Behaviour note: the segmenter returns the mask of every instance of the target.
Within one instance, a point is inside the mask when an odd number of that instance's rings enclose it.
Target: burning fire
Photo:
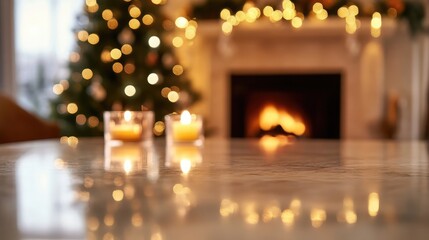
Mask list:
[[[294,134],[297,136],[301,136],[305,133],[306,129],[305,124],[301,121],[299,117],[294,117],[285,110],[277,108],[272,105],[266,105],[260,113],[259,122],[260,129],[264,131],[268,131],[273,129],[279,125],[286,133]]]

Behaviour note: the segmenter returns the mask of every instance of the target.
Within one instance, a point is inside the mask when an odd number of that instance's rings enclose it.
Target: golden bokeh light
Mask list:
[[[134,96],[136,92],[136,88],[132,85],[128,85],[124,88],[124,92],[126,96],[130,97]]]
[[[176,27],[183,29],[187,27],[189,22],[186,18],[181,16],[181,17],[176,18],[175,23]]]
[[[123,46],[122,44],[121,51],[124,55],[128,55],[132,53],[133,49],[131,45],[129,44],[124,44]]]
[[[110,9],[107,9],[103,10],[102,14],[102,18],[107,21],[113,18],[113,13]]]
[[[92,128],[94,128],[98,126],[100,122],[98,118],[99,117],[94,116],[90,116],[88,119],[88,125]]]
[[[101,60],[106,63],[106,62],[110,62],[114,60],[111,58],[110,51],[108,50],[103,50],[101,54]]]
[[[63,85],[59,84],[55,84],[55,86],[54,84],[52,90],[54,94],[59,95],[63,93],[64,89]]]
[[[174,66],[173,66],[172,70],[174,74],[178,76],[183,74],[184,70],[182,66],[180,65],[176,65]]]
[[[159,47],[161,42],[159,38],[160,37],[155,36],[151,36],[148,41],[149,46],[152,48],[157,48]]]
[[[172,43],[174,47],[178,48],[182,46],[183,46],[184,41],[182,40],[184,39],[178,36],[177,36],[173,38]]]
[[[161,91],[161,95],[166,98],[168,97],[168,93],[172,90],[170,88],[166,87],[164,87]]]
[[[119,59],[122,55],[121,49],[120,51],[118,48],[113,48],[110,52],[110,54],[111,58],[115,60]]]
[[[231,13],[229,9],[222,9],[220,13],[220,18],[225,21],[231,16]]]
[[[83,42],[87,41],[88,40],[88,36],[89,36],[88,32],[84,30],[82,30],[78,32],[77,35],[78,39]]]
[[[124,67],[124,69],[125,73],[130,74],[134,73],[135,69],[135,65],[132,63],[126,63]]]
[[[141,10],[137,7],[133,5],[131,7],[130,5],[129,12],[130,16],[133,18],[138,18],[141,14]]]
[[[79,125],[83,125],[85,124],[87,119],[86,120],[86,116],[82,114],[78,114],[76,117],[76,123]]]
[[[117,62],[115,62],[112,66],[112,70],[116,73],[121,73],[123,70],[123,65],[121,63]]]
[[[111,18],[113,19],[108,20],[107,25],[109,29],[113,30],[117,28],[119,23],[118,22],[115,18]]]
[[[290,227],[294,225],[295,220],[295,216],[292,210],[288,209],[287,209],[283,211],[281,215],[281,219],[284,225],[288,227]]]
[[[222,217],[228,217],[233,214],[237,212],[239,209],[239,205],[235,202],[229,199],[225,198],[226,199],[222,199],[220,206],[219,212]]]
[[[341,18],[347,18],[345,17],[349,16],[349,9],[347,7],[343,6],[344,7],[340,7],[337,11],[337,15]]]
[[[233,29],[233,25],[229,22],[224,22],[222,25],[222,30],[224,34],[229,34],[231,33]]]
[[[143,224],[143,217],[138,213],[134,213],[131,218],[131,222],[134,227],[141,227]]]
[[[134,30],[139,28],[140,26],[140,21],[136,19],[131,19],[128,24],[131,29],[135,29]]]
[[[93,71],[91,69],[87,68],[83,69],[81,74],[84,79],[86,80],[90,80],[93,76]]]
[[[89,13],[94,13],[98,11],[99,7],[100,6],[96,3],[95,5],[89,6],[88,5],[87,9]]]
[[[153,4],[158,5],[165,3],[164,2],[164,0],[151,0]]]
[[[380,202],[378,193],[374,192],[373,192],[369,194],[368,201],[368,212],[371,217],[374,217],[378,215],[379,210],[380,206]]]
[[[174,91],[171,91],[169,92],[167,97],[170,102],[174,103],[178,101],[179,100],[179,96],[178,92]]]
[[[263,15],[268,18],[271,16],[274,11],[273,7],[271,6],[265,6],[263,9]]]
[[[311,221],[314,228],[320,228],[322,225],[326,220],[326,211],[323,209],[318,208],[314,208],[311,210],[310,217]]]
[[[297,17],[294,17],[291,21],[292,26],[295,28],[300,28],[302,26],[303,22],[303,21],[300,17],[296,16]]]
[[[142,20],[143,24],[147,25],[151,25],[154,21],[154,18],[149,14],[147,14],[143,16]]]
[[[165,125],[164,122],[161,121],[157,121],[154,125],[153,129],[153,133],[157,136],[158,136],[162,135],[165,129]]]
[[[92,231],[96,231],[99,227],[99,222],[97,218],[98,217],[91,216],[92,217],[88,217],[87,221],[87,225],[88,229]]]
[[[124,194],[122,190],[118,189],[116,191],[115,189],[112,193],[112,196],[114,200],[118,202],[123,200]]]
[[[89,35],[88,38],[88,42],[93,45],[96,45],[99,41],[100,40],[98,35],[94,33],[93,33]]]
[[[185,30],[185,38],[189,40],[191,40],[195,38],[196,34],[196,32],[197,28],[195,26],[189,25]]]
[[[67,104],[67,112],[70,114],[74,114],[78,111],[78,107],[76,103],[71,103]]]
[[[292,20],[296,15],[296,10],[294,9],[288,8],[284,10],[283,13],[283,18],[286,20]]]
[[[154,73],[152,73],[148,75],[147,80],[149,84],[154,85],[158,83],[159,82],[159,78],[158,74]]]
[[[70,61],[76,63],[74,62],[78,62],[80,59],[80,54],[76,52],[72,52],[69,57]]]

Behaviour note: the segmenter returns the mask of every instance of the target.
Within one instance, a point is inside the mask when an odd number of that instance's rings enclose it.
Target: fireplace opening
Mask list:
[[[341,126],[341,73],[324,73],[320,74],[291,74],[253,75],[231,74],[231,88],[230,136],[234,138],[274,136],[283,136],[297,138],[312,138],[339,139]]]

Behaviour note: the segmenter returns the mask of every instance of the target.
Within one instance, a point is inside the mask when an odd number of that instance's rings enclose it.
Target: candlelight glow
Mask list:
[[[180,161],[180,166],[181,170],[184,175],[188,175],[188,174],[190,171],[192,167],[192,164],[190,160],[185,158]]]
[[[378,193],[373,192],[369,194],[368,201],[368,212],[371,217],[374,217],[378,215],[379,209],[379,205],[380,205],[379,201],[379,197]]]
[[[326,220],[326,211],[323,209],[321,209],[315,208],[311,210],[311,216],[310,214],[312,225],[314,228],[318,228],[322,226],[322,225]]]
[[[130,111],[125,111],[124,114],[124,119],[126,122],[130,122],[132,117],[132,115]]]
[[[192,119],[192,117],[189,111],[188,110],[184,110],[181,115],[180,118],[180,123],[182,124],[189,125],[191,123]]]

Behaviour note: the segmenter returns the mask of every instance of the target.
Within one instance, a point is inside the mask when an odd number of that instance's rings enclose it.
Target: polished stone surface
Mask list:
[[[429,171],[428,146],[426,142],[340,141],[307,140],[284,144],[269,139],[265,142],[254,140],[221,140],[207,139],[201,148],[189,146],[166,147],[164,140],[156,139],[153,144],[140,145],[130,144],[119,146],[105,145],[102,139],[71,139],[67,142],[49,140],[0,145],[0,239],[152,239],[328,239],[427,239],[429,235]]]

